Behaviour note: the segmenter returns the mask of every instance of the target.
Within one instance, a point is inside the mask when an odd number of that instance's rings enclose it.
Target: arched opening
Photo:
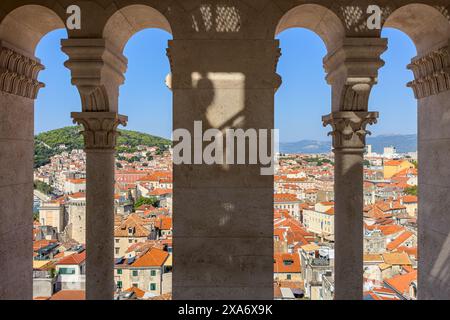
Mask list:
[[[345,36],[345,29],[341,21],[337,15],[328,8],[314,4],[304,4],[296,7],[287,12],[280,20],[276,29],[276,35],[290,28],[304,28],[314,32],[323,40],[327,49],[328,53],[332,53],[342,42]]]
[[[57,104],[64,104],[68,88],[63,86],[58,89],[55,81],[47,81],[56,74],[52,59],[47,59],[49,55],[61,57],[58,40],[67,36],[62,19],[53,11],[43,6],[27,5],[15,9],[5,16],[0,25],[0,45],[2,73],[0,84],[2,91],[0,98],[2,107],[1,136],[2,160],[2,167],[5,172],[0,175],[6,179],[1,184],[3,192],[2,203],[10,203],[9,210],[2,211],[2,219],[9,222],[2,224],[1,235],[2,250],[13,252],[20,261],[11,260],[13,266],[7,268],[0,280],[5,291],[2,291],[1,296],[8,299],[28,299],[39,296],[49,298],[52,294],[58,281],[54,271],[54,266],[50,267],[48,263],[58,251],[57,233],[62,226],[63,213],[59,204],[53,201],[58,197],[52,192],[50,185],[55,176],[41,174],[35,169],[48,162],[50,154],[54,151],[52,146],[35,143],[33,138],[35,133],[51,126],[51,121],[55,119],[53,112]],[[53,213],[59,211],[47,220],[47,216],[42,216],[45,222],[41,224],[39,207],[44,208],[48,205],[58,207]],[[70,86],[70,77],[63,70],[63,75],[59,75],[59,80]],[[69,112],[58,114],[63,118],[69,119]],[[47,63],[52,66],[48,70],[41,72]],[[40,158],[32,154],[42,154]],[[40,44],[46,47],[41,51]]]
[[[417,165],[417,114],[415,109],[416,103],[413,92],[405,84],[413,80],[413,76],[406,66],[416,54],[416,48],[410,38],[401,31],[389,27],[382,30],[381,36],[388,39],[388,49],[381,57],[385,62],[385,66],[378,71],[378,83],[372,90],[369,101],[370,108],[379,112],[378,124],[371,128],[371,135],[367,139],[364,174],[364,296],[367,300],[371,296],[382,297],[384,293],[388,298],[399,299],[389,283],[396,283],[395,279],[407,274],[414,276],[417,268],[417,184],[418,180]],[[390,264],[396,258],[403,264],[396,267]]]
[[[65,28],[63,20],[53,11],[47,7],[36,5],[25,5],[14,10],[7,15],[0,24],[0,37],[2,40],[14,45],[16,49],[20,49],[30,54],[34,54],[37,45],[46,34],[57,29]]]
[[[423,4],[409,4],[399,8],[389,15],[383,26],[385,28],[394,28],[403,32],[409,36],[414,43],[417,49],[418,56],[422,56],[431,51],[447,46],[450,33],[449,17],[435,8],[431,6]]]
[[[114,279],[116,286],[116,294],[119,298],[133,294],[140,298],[164,297],[171,298],[172,290],[172,169],[171,141],[172,127],[172,95],[166,79],[170,73],[170,65],[166,55],[167,42],[172,38],[170,25],[164,16],[153,8],[141,5],[132,5],[119,10],[107,22],[103,36],[127,57],[128,65],[124,85],[120,88],[119,103],[119,112],[128,116],[128,124],[126,130],[121,130],[121,137],[118,141],[115,178],[116,206],[123,207],[123,210],[116,210],[114,237]]]
[[[277,71],[284,82],[275,95],[275,123],[280,132],[280,148],[279,165],[275,177],[274,196],[275,224],[274,237],[275,258],[274,273],[275,299],[289,298],[284,296],[290,290],[294,298],[315,300],[333,298],[334,252],[334,157],[331,151],[331,139],[326,136],[330,129],[323,127],[321,117],[331,111],[331,89],[325,80],[326,74],[323,68],[323,57],[335,51],[343,42],[345,31],[340,19],[327,8],[317,5],[301,5],[291,10],[282,17],[276,31],[282,52]]]
[[[164,15],[155,9],[145,5],[131,5],[122,8],[115,12],[109,19],[104,29],[103,34],[104,38],[113,43],[118,50],[122,53],[130,38],[138,32],[142,30],[151,28],[160,29],[172,34],[172,30],[170,24]]]
[[[446,183],[437,180],[447,168],[440,159],[445,156],[440,150],[447,148],[448,141],[446,113],[445,98],[448,86],[446,71],[448,64],[448,42],[450,35],[450,27],[448,14],[431,6],[422,4],[410,4],[399,8],[389,15],[383,26],[382,36],[389,38],[390,47],[383,57],[386,62],[386,67],[380,70],[379,85],[375,87],[371,96],[371,103],[380,114],[380,125],[374,128],[374,133],[387,133],[388,128],[396,128],[393,132],[408,135],[393,137],[392,145],[397,144],[397,150],[390,148],[384,150],[378,168],[382,168],[381,181],[367,174],[365,199],[376,204],[370,204],[364,216],[369,215],[373,225],[365,224],[365,250],[375,250],[377,239],[385,239],[384,247],[378,250],[386,251],[380,256],[386,265],[376,267],[377,272],[373,273],[373,262],[365,260],[365,284],[372,287],[382,286],[392,291],[391,296],[395,298],[416,299],[416,291],[412,294],[405,290],[399,294],[396,285],[402,279],[413,283],[419,277],[418,294],[423,300],[435,296],[435,283],[445,283],[448,279],[448,268],[444,267],[445,261],[449,262],[449,254],[444,245],[448,240],[449,222],[441,220],[438,224],[440,208],[448,205],[442,201]],[[383,150],[372,150],[372,157],[367,157],[367,162],[376,167],[376,153]],[[402,260],[397,270],[387,265],[393,258]],[[418,111],[417,115],[412,109],[415,104],[414,95],[418,102]],[[376,198],[369,200],[374,191],[368,192],[367,189],[378,190]],[[413,91],[403,87],[406,83]],[[374,259],[369,253],[367,260]],[[415,148],[417,152],[407,153]]]

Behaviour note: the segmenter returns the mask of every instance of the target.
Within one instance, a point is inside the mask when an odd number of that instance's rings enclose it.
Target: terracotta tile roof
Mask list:
[[[382,270],[382,271],[388,269],[392,267],[392,265],[386,263],[382,263],[377,266]]]
[[[413,256],[416,260],[418,252],[417,247],[409,247],[401,246],[397,248],[398,253],[399,252],[404,252],[408,254],[409,256]]]
[[[391,160],[387,161],[383,164],[386,166],[398,166],[402,164],[404,162],[401,160]]]
[[[154,210],[155,208],[155,207],[151,205],[147,205],[145,204],[140,206],[135,210],[140,211]]]
[[[84,262],[86,258],[86,251],[84,251],[80,253],[75,253],[65,257],[60,260],[55,264],[59,265],[78,265]]]
[[[299,255],[297,254],[281,253],[275,253],[274,256],[274,272],[277,273],[299,273],[301,272]]]
[[[86,179],[67,179],[68,182],[75,184],[84,184],[86,183]]]
[[[377,229],[378,229],[385,235],[392,235],[404,231],[405,229],[404,227],[397,225],[393,224],[391,225],[381,226],[377,226],[376,230]]]
[[[136,252],[137,253],[142,253],[148,251],[150,248],[155,247],[162,249],[164,248],[164,246],[155,240],[146,240],[148,241],[134,243],[129,246],[125,252],[126,253]]]
[[[392,215],[391,214],[387,214],[383,211],[376,205],[369,205],[364,208],[364,217],[369,218],[376,219],[374,220],[392,217]]]
[[[392,290],[387,288],[381,287],[376,287],[371,290],[372,291],[364,292],[364,299],[366,300],[369,298],[366,296],[370,296],[373,300],[399,300],[399,299],[396,295],[395,291]]]
[[[417,203],[418,201],[418,197],[416,196],[411,195],[407,195],[402,198],[404,203]]]
[[[143,298],[145,294],[145,291],[142,290],[136,287],[133,287],[129,288],[123,291],[128,292],[134,292],[135,295],[139,298]]]
[[[408,168],[401,170],[401,171],[394,175],[394,177],[401,177],[409,175],[417,176],[418,174],[418,170],[415,168]]]
[[[407,253],[403,252],[395,252],[393,253],[384,253],[383,256],[385,263],[392,265],[410,265],[412,264]]]
[[[140,217],[136,214],[131,214],[119,226],[114,228],[114,237],[147,237],[150,235],[150,231],[145,227],[145,221]],[[129,231],[130,227],[133,229],[133,233],[130,236]]]
[[[78,193],[74,193],[67,196],[70,198],[75,199],[79,199],[86,198],[86,194],[83,192],[76,192]]]
[[[386,284],[400,294],[403,295],[408,292],[410,284],[414,281],[417,281],[417,270],[403,275],[398,275],[386,280],[385,281]]]
[[[364,254],[363,259],[364,262],[382,262],[384,261],[381,254]]]
[[[278,209],[274,210],[274,219],[280,219],[284,217],[284,218],[288,218],[290,215],[289,216],[289,211],[287,210],[281,209]]]
[[[152,190],[149,194],[153,196],[158,196],[162,195],[171,194],[173,193],[173,190],[171,189],[154,189],[156,190]]]
[[[85,300],[85,291],[79,290],[63,290],[54,294],[49,300]]]
[[[410,238],[412,235],[413,237],[413,233],[409,231],[405,231],[396,238],[386,246],[389,251],[391,251],[397,248]]]
[[[161,217],[159,220],[158,228],[161,230],[171,230],[172,228],[172,218],[170,217]]]
[[[274,202],[300,202],[296,195],[292,194],[282,193],[278,193],[280,194],[274,194]]]
[[[149,251],[137,259],[131,266],[134,267],[161,267],[167,259],[169,255],[169,253],[160,249],[155,248],[151,248]]]

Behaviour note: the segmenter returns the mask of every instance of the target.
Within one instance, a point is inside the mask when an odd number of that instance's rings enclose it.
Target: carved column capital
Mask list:
[[[37,80],[39,72],[45,68],[38,60],[25,55],[9,46],[4,42],[0,40],[0,91],[20,96],[31,99],[36,99],[40,88],[43,88],[45,85]]]
[[[333,146],[335,150],[351,150],[359,152],[363,152],[366,144],[366,135],[371,134],[366,128],[367,125],[375,124],[379,115],[378,112],[334,112],[322,118],[324,126],[331,125],[333,130],[329,133],[333,138]]]
[[[341,47],[324,58],[324,67],[327,73],[327,81],[333,88],[333,110],[346,111],[367,111],[369,97],[372,87],[378,82],[378,70],[384,65],[384,61],[380,58],[382,53],[387,49],[387,40],[379,38],[346,38]]]
[[[128,118],[125,116],[119,115],[114,112],[75,112],[71,114],[73,122],[83,126],[84,130],[81,132],[84,138],[85,150],[114,150],[116,143],[117,137],[119,134],[116,128],[120,125],[126,126]]]
[[[104,39],[66,39],[62,40],[62,50],[70,57],[65,63],[66,67],[71,70],[72,78],[72,84],[77,87],[81,96],[83,111],[90,111],[113,112],[117,110],[119,86],[125,82],[124,74],[127,68],[127,59]]]
[[[450,90],[450,58],[449,47],[447,46],[415,59],[408,65],[408,69],[413,71],[415,79],[407,84],[407,86],[413,89],[416,99],[420,99],[441,93]]]

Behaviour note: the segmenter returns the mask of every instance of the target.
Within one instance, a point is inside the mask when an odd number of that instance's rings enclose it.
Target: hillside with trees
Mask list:
[[[65,151],[70,152],[75,149],[83,149],[83,138],[80,132],[83,128],[80,126],[70,126],[63,128],[41,133],[35,136],[35,168],[36,168],[49,163],[51,157]],[[118,152],[121,152],[134,150],[139,146],[146,146],[150,147],[157,146],[162,150],[166,150],[167,146],[171,145],[171,141],[167,139],[139,132],[126,130],[118,130],[120,134],[118,138]]]

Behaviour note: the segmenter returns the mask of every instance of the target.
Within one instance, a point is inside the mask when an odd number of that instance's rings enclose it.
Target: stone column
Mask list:
[[[86,298],[90,300],[113,300],[114,286],[114,277],[113,273],[114,261],[114,236],[113,232],[114,224],[114,188],[116,129],[119,124],[126,125],[127,118],[117,114],[119,86],[124,82],[124,73],[126,69],[127,60],[103,39],[69,39],[62,41],[62,50],[69,55],[69,60],[64,64],[72,71],[72,83],[77,86],[81,97],[83,112],[71,114],[75,122],[84,126],[83,134],[87,159],[86,168],[86,244],[87,252],[86,275]]]
[[[408,67],[414,72],[415,80],[408,84],[413,90],[418,101],[418,159],[419,181],[418,240],[418,299],[450,299],[450,217],[449,213],[450,201],[449,193],[450,187],[450,119],[449,115],[450,105],[450,61],[449,46],[444,47],[414,59]]]
[[[378,116],[377,112],[367,112],[369,96],[372,88],[377,82],[378,69],[385,64],[380,57],[387,47],[387,39],[371,38],[346,38],[339,49],[327,56],[324,60],[324,65],[327,72],[327,81],[332,87],[332,113],[323,118],[324,125],[332,125],[333,144],[335,156],[335,182],[334,186],[335,200],[335,300],[351,300],[362,299],[363,293],[363,156],[365,147],[366,125],[375,123]]]
[[[33,216],[32,214],[33,198],[34,130],[34,101],[40,88],[45,85],[37,81],[38,73],[44,68],[36,58],[12,46],[4,41],[0,41],[0,254],[2,258],[0,262],[0,299],[32,299],[32,290],[33,275],[32,262],[33,257],[32,240]]]
[[[256,129],[272,129],[274,125],[274,94],[281,81],[275,72],[279,51],[277,41],[251,40],[175,40],[170,42],[168,53],[172,67],[171,87],[173,92],[174,130],[187,129],[194,139],[188,143],[193,151],[188,151],[194,164],[174,164],[174,258],[173,299],[273,299],[273,175],[261,175],[261,164],[205,164],[202,159],[195,159],[195,148],[208,145],[194,138],[194,121],[202,121],[202,132],[212,128],[224,133],[227,128]],[[232,150],[226,150],[227,155]]]
[[[331,125],[333,129],[331,133],[333,140],[333,151],[335,155],[335,171],[334,175],[335,183],[335,263],[335,299],[361,299],[363,292],[363,186],[363,164],[365,147],[366,125],[375,123],[378,116],[377,112],[355,112],[345,111],[343,112],[335,112],[323,118],[324,125]]]
[[[119,124],[126,125],[126,118],[113,112],[83,112],[81,113],[72,113],[73,120],[84,127],[83,135],[85,144],[86,160],[86,241],[87,258],[86,271],[87,276],[86,287],[86,298],[90,300],[112,299],[114,290],[114,276],[113,272],[114,260],[114,183],[116,138],[118,134],[116,130]]]

